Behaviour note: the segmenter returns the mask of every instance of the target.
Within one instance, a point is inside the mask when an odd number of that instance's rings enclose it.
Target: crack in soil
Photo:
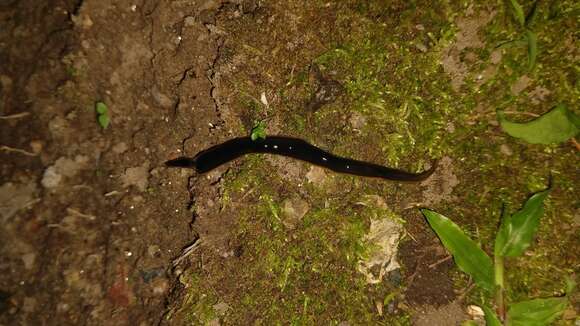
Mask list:
[[[215,37],[217,45],[215,55],[206,73],[211,86],[209,92],[210,97],[212,100],[215,112],[218,120],[216,124],[210,126],[210,133],[213,133],[217,129],[224,125],[225,122],[221,114],[221,105],[218,97],[216,93],[217,83],[217,71],[218,62],[221,57],[223,47],[225,43],[224,37],[214,31],[210,26],[212,24],[204,24],[209,34]],[[223,9],[225,5],[222,3],[216,11],[216,16],[218,16]]]

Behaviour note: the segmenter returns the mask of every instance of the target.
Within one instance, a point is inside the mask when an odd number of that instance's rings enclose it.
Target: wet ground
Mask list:
[[[554,191],[529,262],[512,262],[513,298],[544,296],[562,292],[561,279],[578,271],[578,150],[570,143],[541,147],[521,143],[502,133],[493,115],[497,107],[516,112],[515,120],[537,115],[559,102],[578,108],[576,29],[571,2],[545,3],[538,28],[543,46],[536,72],[525,72],[525,51],[495,47],[503,40],[518,36],[504,3],[484,4],[461,1],[437,5],[427,1],[395,1],[390,3],[347,1],[175,1],[141,0],[131,1],[3,0],[0,9],[0,324],[99,325],[201,324],[218,325],[324,324],[339,325],[380,324],[452,325],[469,318],[466,306],[481,299],[468,278],[459,272],[416,208],[429,207],[453,217],[489,251],[503,202],[515,209],[529,193],[543,188],[552,174]],[[438,158],[438,171],[424,183],[398,183],[340,175],[284,158],[253,155],[203,175],[163,167],[164,160],[194,153],[232,137],[247,135],[258,121],[265,121],[268,133],[301,137],[338,154],[412,170],[422,170]],[[361,260],[376,256],[368,240],[373,230],[383,230],[377,220],[399,221],[389,241],[400,249],[389,272],[359,270]],[[95,110],[96,103],[105,103],[110,123],[104,129]],[[578,311],[570,307],[561,323],[572,323]]]

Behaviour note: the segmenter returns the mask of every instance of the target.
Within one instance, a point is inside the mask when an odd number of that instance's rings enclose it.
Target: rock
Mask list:
[[[53,136],[54,137],[62,137],[62,136],[65,132],[65,131],[69,129],[69,125],[65,118],[58,116],[57,116],[49,121],[49,128],[50,132]]]
[[[31,297],[27,297],[23,299],[22,308],[24,312],[29,313],[34,312],[35,308],[37,304],[37,300],[35,298]]]
[[[350,117],[349,121],[353,129],[358,130],[363,130],[367,123],[367,120],[365,116],[358,112],[353,112]]]
[[[74,160],[64,157],[59,158],[54,164],[55,165],[49,166],[45,171],[41,183],[45,188],[49,189],[53,189],[59,186],[64,177],[72,177],[76,175],[79,171],[85,168],[88,162],[88,157],[80,155],[77,155]]]
[[[40,140],[34,140],[30,142],[30,147],[33,153],[35,154],[39,154],[42,150],[44,145],[42,141]]]
[[[42,186],[48,189],[56,188],[60,183],[61,182],[63,177],[57,171],[56,167],[54,166],[49,166],[45,171],[43,175],[43,177],[41,181]]]
[[[290,199],[285,199],[282,204],[282,210],[283,218],[282,222],[286,227],[290,229],[294,229],[304,216],[310,209],[310,205],[305,200],[298,198],[294,198]]]
[[[512,94],[517,95],[519,94],[529,86],[531,81],[532,81],[531,78],[526,75],[523,75],[512,85],[510,89]]]
[[[144,191],[148,188],[149,170],[149,163],[144,161],[143,165],[126,169],[124,174],[120,177],[123,184],[123,187],[127,188],[131,186],[136,186],[140,191]]]
[[[501,146],[500,144],[500,152],[505,155],[508,156],[514,155],[513,154],[513,152],[510,147],[506,144],[502,144]]]
[[[36,254],[34,253],[27,253],[23,255],[22,256],[21,258],[24,264],[24,266],[26,270],[30,270],[34,267],[34,263],[36,258]]]
[[[116,154],[121,154],[127,151],[128,150],[128,146],[125,142],[121,142],[113,146],[112,151]]]
[[[194,26],[196,24],[195,19],[193,16],[188,16],[184,18],[184,25],[188,27]]]
[[[444,200],[451,200],[453,190],[459,183],[459,181],[453,170],[453,160],[449,157],[443,157],[440,161],[437,169],[431,177],[421,183],[425,188],[422,193],[424,205],[432,205],[440,202]]]
[[[168,96],[164,94],[160,91],[158,87],[153,87],[152,91],[151,89],[151,94],[156,103],[164,109],[169,109],[173,107],[173,105],[174,101]]]
[[[323,168],[315,166],[312,166],[309,171],[306,175],[307,180],[312,183],[316,185],[321,185],[325,182],[327,177],[326,172]]]
[[[373,249],[367,258],[359,262],[358,270],[365,275],[369,284],[375,284],[381,282],[384,275],[391,271],[398,269],[400,266],[396,259],[399,243],[403,229],[402,225],[390,218],[387,217],[379,220],[372,220],[369,233],[364,238],[366,243],[371,245]]]

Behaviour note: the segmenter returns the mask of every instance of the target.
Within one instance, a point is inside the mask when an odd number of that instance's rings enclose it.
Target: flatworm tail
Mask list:
[[[196,163],[195,160],[187,157],[181,157],[171,160],[165,162],[165,165],[169,167],[192,168],[195,168]]]
[[[285,156],[304,161],[341,173],[399,181],[420,181],[429,177],[435,171],[436,163],[428,170],[420,173],[412,173],[367,162],[340,157],[330,153],[310,144],[303,140],[295,138],[276,136],[270,136],[263,140],[252,141],[250,137],[235,138],[202,151],[192,158],[182,157],[164,163],[170,167],[193,168],[199,173],[205,173],[249,153],[267,153]]]

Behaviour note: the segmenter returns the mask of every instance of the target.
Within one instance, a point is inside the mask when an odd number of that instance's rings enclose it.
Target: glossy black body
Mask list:
[[[204,173],[244,155],[252,153],[265,153],[285,156],[308,162],[336,172],[368,177],[372,177],[400,181],[421,181],[430,176],[435,169],[435,165],[427,171],[420,173],[412,173],[367,162],[340,157],[316,147],[301,139],[278,136],[268,136],[267,138],[254,141],[249,137],[235,138],[218,145],[209,148],[200,152],[193,158],[182,157],[166,162],[166,165],[172,167],[193,168],[199,173]]]

